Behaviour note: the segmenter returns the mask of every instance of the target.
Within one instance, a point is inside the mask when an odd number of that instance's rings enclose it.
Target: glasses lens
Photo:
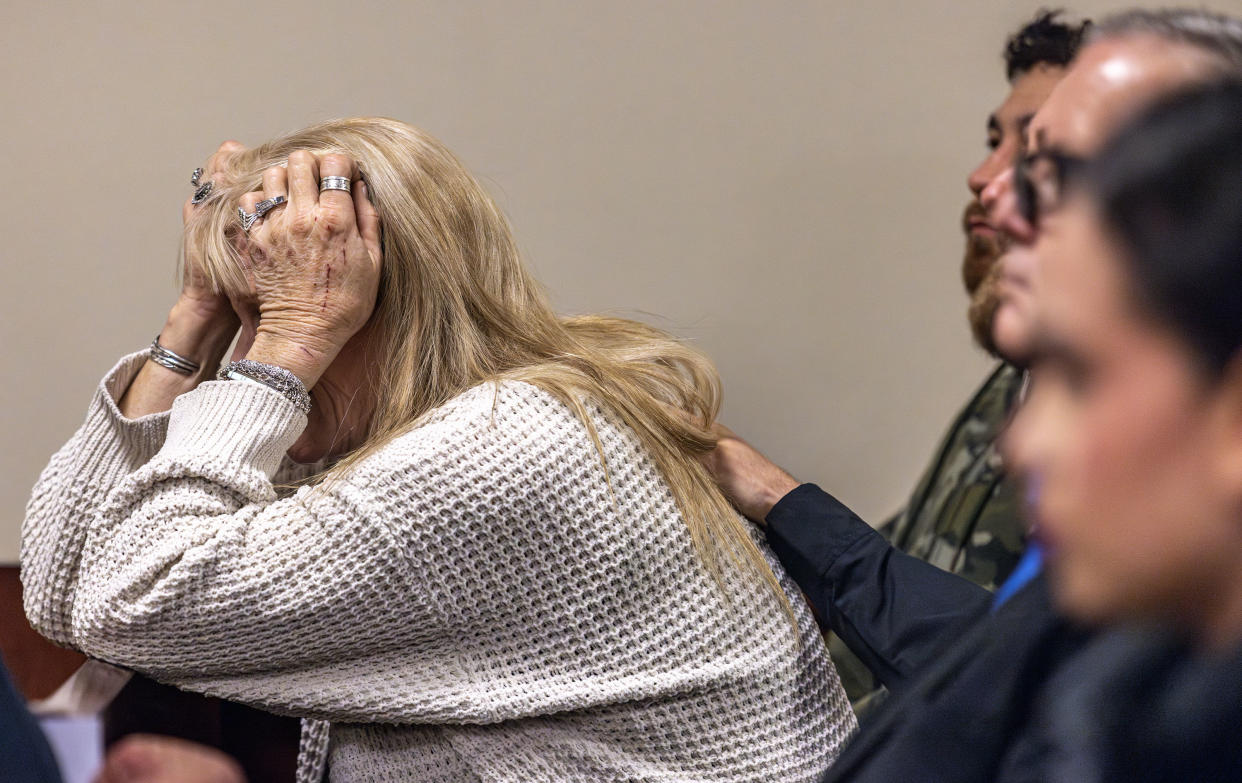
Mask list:
[[[1038,218],[1038,196],[1031,175],[1032,158],[1026,157],[1019,160],[1015,166],[1013,183],[1017,200],[1017,208],[1019,213],[1026,222],[1032,226],[1036,225]]]

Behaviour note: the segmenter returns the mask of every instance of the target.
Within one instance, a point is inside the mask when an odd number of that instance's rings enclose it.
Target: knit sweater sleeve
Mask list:
[[[628,547],[649,546],[650,531],[639,525],[621,526],[589,437],[564,406],[523,384],[472,389],[343,475],[278,500],[271,478],[283,454],[305,427],[305,417],[277,393],[252,384],[209,382],[176,400],[159,453],[119,482],[100,508],[81,543],[79,587],[70,609],[72,641],[90,655],[147,673],[165,682],[290,713],[351,722],[487,722],[675,692],[737,669],[721,657],[736,652],[714,640],[666,665],[669,605],[690,605],[714,619],[723,610],[714,597],[667,590],[666,581],[689,562],[679,543],[635,560]],[[32,567],[28,573],[43,591],[57,578]],[[621,531],[639,543],[599,544]],[[635,470],[640,456],[619,453]],[[600,553],[617,550],[614,564]]]
[[[381,638],[387,629],[423,623],[403,605],[379,599],[385,594],[406,594],[415,587],[406,578],[410,571],[383,520],[376,519],[364,494],[347,482],[279,499],[272,479],[285,453],[306,426],[306,417],[281,395],[255,384],[211,381],[175,400],[161,449],[117,484],[96,514],[81,545],[80,586],[70,612],[73,641],[87,654],[173,682],[312,668],[394,640]]]
[[[23,524],[20,556],[25,609],[30,622],[41,634],[60,644],[74,647],[68,611],[76,601],[81,553],[94,516],[109,492],[133,471],[151,459],[163,444],[169,416],[166,412],[129,420],[121,414],[117,402],[147,357],[145,351],[124,357],[103,379],[92,398],[84,424],[52,458],[34,487]]]
[[[77,649],[70,626],[70,611],[76,602],[81,556],[88,534],[107,496],[130,475],[151,460],[163,446],[170,418],[168,411],[130,419],[122,414],[118,403],[147,359],[146,349],[122,357],[99,383],[89,405],[84,423],[49,461],[32,490],[22,528],[20,561],[24,608],[31,625],[51,641]],[[277,482],[292,481],[317,472],[321,465],[302,466],[284,458],[276,475]]]

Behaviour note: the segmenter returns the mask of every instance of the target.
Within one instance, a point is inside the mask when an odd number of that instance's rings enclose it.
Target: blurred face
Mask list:
[[[1091,205],[1078,197],[1044,220],[1035,252],[1041,272],[1036,292],[1031,392],[1003,442],[1008,465],[1033,483],[1035,534],[1047,543],[1049,572],[1059,605],[1073,616],[1092,621],[1153,617],[1196,629],[1211,625],[1215,602],[1242,570],[1242,491],[1242,383],[1208,381],[1183,343],[1137,310],[1130,296],[1119,248],[1103,230]]]
[[[979,199],[982,190],[991,180],[1012,163],[1021,148],[1028,124],[1064,73],[1064,67],[1041,64],[1014,79],[1010,93],[987,121],[987,138],[988,154],[968,178],[968,185],[974,197],[968,205],[963,218],[963,227],[967,235],[967,243],[962,269],[963,282],[970,297],[969,319],[976,341],[987,350],[995,353],[991,337],[991,321],[997,305],[995,264],[1001,253],[1000,234],[991,223]]]
[[[1090,157],[1123,122],[1158,96],[1204,77],[1212,64],[1198,49],[1144,35],[1101,40],[1084,48],[1028,125],[1024,156],[1051,152],[1073,158]],[[1007,250],[1001,261],[996,290],[998,302],[991,335],[1000,354],[1021,365],[1030,357],[1034,317],[1033,284],[1039,268],[1032,247],[1039,230],[1039,221],[1025,217],[1019,212],[1012,167],[993,177],[981,192],[980,201],[987,210],[989,221],[1007,238]],[[1042,203],[1045,212],[1055,207],[1055,203]],[[1056,188],[1040,187],[1040,191],[1056,193]],[[1046,176],[1051,168],[1037,167]]]

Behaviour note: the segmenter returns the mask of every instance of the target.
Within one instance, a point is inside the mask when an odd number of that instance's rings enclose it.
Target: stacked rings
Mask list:
[[[350,178],[342,176],[328,176],[321,178],[319,186],[320,192],[331,190],[337,190],[347,192],[351,192]]]

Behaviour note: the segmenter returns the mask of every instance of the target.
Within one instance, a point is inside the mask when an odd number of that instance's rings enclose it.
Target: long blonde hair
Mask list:
[[[364,443],[334,467],[328,476],[351,466],[415,425],[425,414],[484,381],[521,380],[545,390],[576,411],[605,460],[598,435],[583,399],[593,400],[636,434],[671,490],[701,560],[718,582],[729,560],[766,582],[784,603],[783,592],[746,527],[696,457],[716,446],[710,428],[718,413],[721,391],[718,375],[707,357],[655,328],[630,320],[593,316],[559,318],[521,261],[507,219],[482,187],[447,148],[421,130],[388,118],[360,118],[324,122],[237,154],[190,226],[189,241],[204,249],[204,270],[218,289],[236,293],[249,290],[232,240],[239,228],[235,210],[241,194],[261,188],[262,172],[297,150],[347,153],[357,161],[382,221],[383,263],[378,301],[372,318],[382,361],[370,362],[376,404]]]

